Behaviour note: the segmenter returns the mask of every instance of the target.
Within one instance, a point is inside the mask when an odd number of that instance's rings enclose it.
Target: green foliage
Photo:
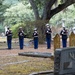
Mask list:
[[[24,23],[19,23],[11,27],[13,34],[14,39],[15,38],[18,37],[18,33],[19,27],[22,27],[26,36],[26,37],[31,38],[32,36],[33,31],[33,27],[30,22],[26,22]]]
[[[3,5],[3,1],[0,1],[0,22],[3,22],[4,20],[3,13],[4,15],[5,10],[8,6],[7,5]]]
[[[4,15],[5,19],[4,23],[5,21],[5,24],[10,25],[14,24],[15,23],[22,23],[22,22],[34,20],[34,16],[32,10],[31,11],[28,7],[30,6],[26,6],[21,3],[19,3],[17,4],[12,6],[8,9],[6,11]]]
[[[13,26],[13,30],[17,33],[14,29],[15,29],[17,25],[20,26],[17,24],[23,23],[24,24],[25,23],[26,24],[24,28],[27,28],[23,30],[26,32],[26,33],[28,37],[30,37],[32,36],[28,34],[30,33],[33,34],[31,33],[34,26],[30,24],[29,21],[34,21],[35,19],[34,18],[34,14],[32,9],[31,8],[31,4],[30,6],[29,0],[18,0],[20,1],[16,0],[5,0],[3,4],[3,0],[1,0],[0,3],[0,22],[4,21],[4,25],[11,26]],[[62,20],[64,17],[65,21],[65,25],[68,27],[70,27],[74,26],[75,21],[74,23],[74,21],[75,17],[74,19],[75,12],[74,14],[75,10],[73,9],[75,9],[73,5],[69,7],[68,7],[64,13],[64,10],[61,12],[53,16],[51,20],[50,21],[51,25],[54,26],[58,26],[62,24]],[[49,0],[34,0],[37,5],[39,11],[40,17],[42,15],[45,2]],[[67,0],[55,0],[59,3],[57,3],[58,5],[64,2],[65,1]],[[8,9],[6,9],[8,6],[10,6]],[[26,22],[27,20],[28,22],[28,23]],[[6,10],[5,12],[5,8]]]
[[[0,23],[0,33],[4,32],[4,25],[3,27]]]
[[[10,1],[10,5],[12,3],[16,2],[15,3],[14,5],[12,4],[12,6],[10,6],[7,10],[6,8],[6,12],[4,14],[5,19],[4,22],[5,25],[11,25],[9,26],[20,23],[24,23],[26,21],[31,21],[35,20],[34,17],[33,10],[32,12],[31,6],[28,0],[18,0],[20,1],[15,0],[11,1],[13,0]],[[64,17],[66,19],[67,16],[67,20],[70,22],[68,18],[73,18],[74,20],[74,7],[70,8],[72,9],[67,9],[64,13],[64,10],[53,17],[50,21],[51,24],[55,26],[57,26],[58,23],[59,25],[63,22],[61,21]],[[37,5],[39,12],[40,16],[41,16],[43,11],[43,7],[46,1],[46,0],[41,1],[43,0],[34,0]],[[56,0],[58,3],[59,4],[61,4],[61,1],[63,2],[67,0]],[[8,1],[10,0],[6,0],[7,2],[5,3],[9,3]],[[70,25],[70,23],[68,24],[67,22],[67,25]]]
[[[64,13],[64,10],[59,13],[55,15],[51,18],[50,22],[52,26],[62,26],[62,19],[65,19],[65,26],[69,28],[75,26],[75,16],[74,18],[75,12],[74,14],[75,10],[73,9],[75,9],[73,5],[71,5],[71,7],[70,5]]]
[[[3,3],[5,5],[9,5],[10,6],[14,4],[16,4],[20,1],[16,0],[4,0]]]
[[[18,34],[19,24],[17,24],[11,27],[13,35],[14,38],[18,37]]]

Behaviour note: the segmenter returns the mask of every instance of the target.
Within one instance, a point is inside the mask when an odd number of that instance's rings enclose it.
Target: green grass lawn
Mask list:
[[[49,58],[39,58],[33,57],[19,56],[7,56],[5,57],[6,56],[0,58],[0,75],[29,75],[30,73],[42,71],[53,70],[53,61]],[[27,60],[26,61],[28,62],[22,62],[23,61]],[[21,62],[22,63],[15,63],[17,62]]]
[[[11,56],[0,56],[0,75],[29,75],[30,73],[42,71],[53,70],[53,65],[54,67],[53,63],[53,59],[52,61],[50,58],[41,58],[33,57],[19,56],[17,55],[13,56],[9,55]],[[6,42],[2,42],[7,40],[5,39],[7,38],[0,38],[1,42],[0,40],[0,48],[5,48],[3,49],[7,48],[7,46]],[[18,44],[14,43],[13,42],[13,47],[16,48],[18,47]],[[25,39],[25,42],[28,42],[29,40],[30,39]],[[19,40],[17,39],[13,39],[14,42]]]

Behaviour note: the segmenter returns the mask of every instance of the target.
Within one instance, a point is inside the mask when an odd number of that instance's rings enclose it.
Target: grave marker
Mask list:
[[[54,75],[75,75],[75,47],[71,47],[73,48],[68,48],[56,49],[55,53],[54,66]]]
[[[55,49],[60,48],[60,38],[59,34],[56,34],[55,38],[54,36],[54,52],[55,50]]]
[[[74,46],[75,46],[75,34],[72,32],[69,37],[69,47]]]

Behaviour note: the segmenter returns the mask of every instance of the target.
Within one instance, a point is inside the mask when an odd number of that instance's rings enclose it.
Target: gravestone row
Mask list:
[[[60,41],[61,41],[60,36],[61,35],[57,34],[56,35],[54,38],[54,51],[59,48],[61,48],[61,44]],[[74,47],[75,45],[75,34],[72,32],[69,36],[69,47]]]

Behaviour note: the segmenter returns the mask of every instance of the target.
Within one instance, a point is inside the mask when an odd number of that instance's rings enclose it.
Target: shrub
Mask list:
[[[16,38],[18,37],[18,33],[19,27],[22,27],[27,38],[31,38],[32,36],[33,30],[33,26],[29,24],[25,23],[19,23],[11,27],[13,33],[13,37]]]

